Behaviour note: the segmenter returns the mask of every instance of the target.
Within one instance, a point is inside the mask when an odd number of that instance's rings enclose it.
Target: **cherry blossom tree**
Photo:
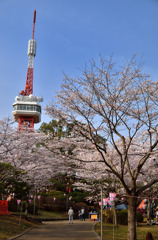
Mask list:
[[[0,162],[2,163],[11,164],[15,169],[19,170],[23,170],[23,180],[36,187],[50,184],[49,183],[49,179],[59,173],[69,172],[67,167],[64,159],[61,165],[61,158],[59,162],[60,156],[54,155],[54,153],[44,146],[48,140],[48,136],[43,133],[23,131],[17,131],[14,126],[12,121],[8,118],[7,118],[0,121]]]
[[[17,190],[17,185],[18,187],[19,182],[24,184],[23,177],[23,176],[25,173],[19,170],[18,170],[9,164],[5,163],[0,163],[0,194],[1,194],[0,198],[3,200],[7,199],[10,194],[11,193],[15,193],[15,190]]]
[[[137,59],[137,56],[133,56],[130,60],[119,66],[114,63],[112,57],[107,60],[101,58],[98,64],[91,60],[89,67],[85,67],[79,77],[72,77],[65,75],[59,92],[56,97],[56,101],[48,104],[45,111],[53,118],[62,121],[64,125],[73,124],[73,131],[76,135],[82,136],[87,142],[91,143],[99,155],[99,162],[105,166],[101,169],[106,173],[107,171],[115,175],[122,187],[122,191],[127,195],[128,201],[128,240],[136,240],[136,208],[137,198],[146,190],[158,182],[157,172],[156,171],[158,163],[157,153],[158,137],[158,80],[152,81],[149,75],[143,73],[142,66]],[[98,163],[95,164],[95,155],[91,157],[91,176],[94,170],[98,171]],[[80,158],[86,166],[86,161],[90,163],[89,158],[87,159],[85,155],[81,153]],[[79,161],[77,158],[75,162],[77,168]],[[65,140],[67,146],[71,142]]]

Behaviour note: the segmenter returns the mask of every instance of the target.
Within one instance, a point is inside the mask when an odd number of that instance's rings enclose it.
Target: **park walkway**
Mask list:
[[[32,229],[26,233],[15,239],[22,240],[52,240],[50,239],[57,240],[98,240],[100,239],[94,231],[93,229],[96,222],[92,222],[88,219],[85,221],[74,220],[74,224],[69,224],[68,221],[60,221],[44,222],[38,227]]]

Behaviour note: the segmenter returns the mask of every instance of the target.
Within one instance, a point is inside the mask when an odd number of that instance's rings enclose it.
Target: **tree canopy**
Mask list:
[[[65,75],[59,92],[56,97],[58,99],[46,106],[46,112],[53,118],[58,119],[65,124],[75,123],[73,130],[77,134],[92,144],[97,151],[100,157],[100,162],[104,163],[104,172],[108,171],[115,175],[122,185],[122,190],[127,194],[129,207],[128,211],[129,233],[128,239],[132,240],[136,239],[136,232],[135,219],[136,199],[141,193],[155,184],[158,180],[156,169],[158,164],[157,152],[158,138],[158,130],[157,126],[158,118],[158,80],[150,80],[150,75],[143,73],[141,62],[137,61],[137,56],[133,56],[130,60],[119,66],[114,63],[112,58],[107,59],[101,58],[98,65],[95,61],[91,61],[89,66],[84,68],[80,76],[72,77]],[[85,159],[85,155],[81,153],[80,158],[90,164],[92,169],[98,166],[95,162],[96,158],[92,156],[93,162]],[[103,141],[98,141],[97,135],[101,136]]]

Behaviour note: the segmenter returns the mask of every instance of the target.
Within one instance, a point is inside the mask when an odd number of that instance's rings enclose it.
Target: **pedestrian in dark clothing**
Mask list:
[[[146,236],[146,240],[154,240],[152,235],[149,231]]]

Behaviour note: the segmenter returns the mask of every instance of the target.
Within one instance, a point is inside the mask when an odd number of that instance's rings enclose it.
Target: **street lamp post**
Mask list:
[[[101,189],[101,240],[103,240],[103,197],[102,186]]]
[[[115,203],[116,193],[109,193],[110,202],[113,204],[113,240],[114,240],[114,229],[115,215],[114,217],[115,213],[114,215],[115,211]]]

